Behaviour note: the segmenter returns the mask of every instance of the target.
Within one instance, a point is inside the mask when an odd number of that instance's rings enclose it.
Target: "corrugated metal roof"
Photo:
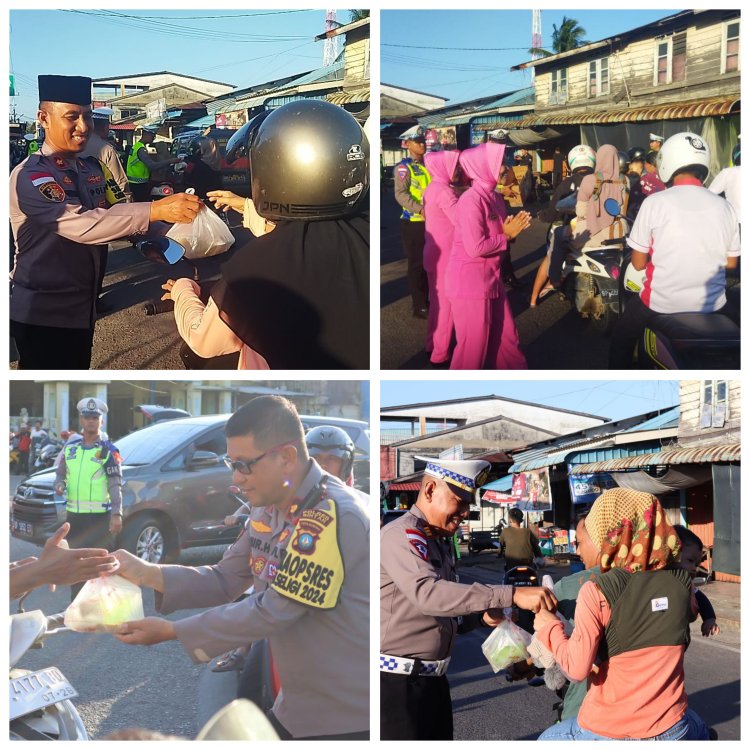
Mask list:
[[[370,90],[368,86],[367,88],[340,92],[335,92],[327,95],[327,100],[332,103],[341,106],[352,103],[361,103],[370,101]]]
[[[694,463],[735,462],[741,460],[741,443],[736,443],[728,444],[690,448],[673,448],[653,453],[577,465],[570,468],[570,474],[582,474],[602,472],[620,471],[651,466]]]
[[[554,114],[544,115],[534,114],[519,120],[498,120],[492,123],[484,123],[476,127],[482,130],[525,128],[539,126],[554,125],[606,124],[613,123],[670,120],[700,117],[719,116],[740,111],[740,98],[738,94],[733,96],[663,104],[651,107],[602,109],[591,112],[567,113],[563,110]]]
[[[542,468],[564,463],[571,463],[575,464],[593,461],[602,461],[636,456],[652,452],[655,447],[653,443],[647,446],[621,446],[585,449],[568,446],[552,453],[547,453],[531,459],[519,460],[507,471],[514,473]]]
[[[666,411],[661,414],[657,415],[651,419],[622,431],[626,433],[675,427],[679,425],[680,406],[675,407]]]
[[[338,60],[332,64],[312,71],[307,74],[295,79],[291,83],[295,86],[328,81],[343,80],[344,74],[344,60],[342,55]]]
[[[512,489],[513,477],[511,474],[505,476],[486,484],[479,488],[481,490],[506,491]]]
[[[416,482],[408,482],[406,483],[390,483],[388,487],[388,491],[394,490],[409,491],[419,491],[422,483]]]

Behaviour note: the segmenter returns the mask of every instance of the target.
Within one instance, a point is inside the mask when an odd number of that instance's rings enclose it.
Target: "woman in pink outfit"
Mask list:
[[[446,291],[450,301],[457,341],[450,369],[527,369],[527,363],[519,347],[518,335],[501,276],[501,255],[509,250],[509,242],[530,225],[530,215],[524,211],[507,220],[504,201],[496,191],[498,181],[505,168],[502,163],[506,146],[495,143],[487,143],[461,152],[460,165],[472,182],[471,187],[458,200],[456,210],[457,220],[451,254],[446,273]]]
[[[453,241],[458,197],[452,186],[458,165],[460,152],[456,150],[427,152],[424,157],[425,166],[432,178],[424,193],[425,240],[423,262],[427,276],[430,302],[425,350],[431,354],[430,361],[436,365],[450,360],[450,346],[453,329],[453,320],[449,303],[445,291],[445,275]]]

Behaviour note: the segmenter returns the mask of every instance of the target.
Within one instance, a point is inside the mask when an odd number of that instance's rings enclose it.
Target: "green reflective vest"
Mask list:
[[[109,457],[109,449],[98,443],[93,446],[84,448],[80,443],[75,443],[64,448],[64,455],[67,472],[66,481],[66,510],[75,513],[108,513],[110,504],[108,486],[108,477],[105,469],[105,465]]]
[[[406,164],[409,171],[410,177],[409,192],[411,196],[416,202],[423,203],[423,197],[427,186],[432,179],[423,164],[415,162],[410,162]],[[415,222],[425,222],[424,214],[414,214],[404,209],[400,218]]]
[[[146,164],[138,158],[138,152],[146,146],[138,140],[133,146],[127,162],[126,171],[126,175],[129,182],[135,184],[148,182],[150,178],[150,171]]]

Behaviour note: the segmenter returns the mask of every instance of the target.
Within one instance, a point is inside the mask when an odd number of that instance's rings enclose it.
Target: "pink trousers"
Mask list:
[[[451,299],[450,303],[456,333],[457,345],[452,357],[450,369],[461,370],[489,369],[504,370],[528,369],[528,365],[523,354],[520,350],[518,336],[509,302],[504,295],[495,299]]]
[[[437,364],[447,361],[450,357],[450,347],[453,331],[453,320],[450,303],[444,291],[438,287],[438,274],[434,272],[427,272],[427,276],[430,302],[428,312],[428,320],[425,350],[431,354],[430,361]]]

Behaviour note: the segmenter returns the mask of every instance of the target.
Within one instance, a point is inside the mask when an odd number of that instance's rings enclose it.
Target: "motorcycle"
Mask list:
[[[588,319],[593,330],[600,333],[608,333],[621,311],[621,287],[620,278],[625,238],[617,238],[610,240],[603,240],[600,247],[586,247],[569,252],[563,264],[561,292],[571,302],[582,317]],[[556,203],[556,210],[564,214],[568,223],[573,219],[577,197],[577,192]],[[550,228],[548,236],[552,242],[553,231],[561,224],[555,223]]]
[[[719,369],[740,369],[740,327],[726,315],[714,313],[691,312],[687,313],[664,313],[653,318],[645,328],[638,342],[637,359],[640,366],[665,370],[714,368]],[[628,253],[623,260],[622,278],[623,282],[623,310],[633,295],[639,294],[645,282],[646,271],[634,269]],[[619,203],[610,199],[605,202],[605,210],[612,216],[619,215]]]
[[[10,682],[9,689],[10,711],[10,739],[31,741],[38,740],[80,741],[89,739],[83,722],[71,699],[77,697],[78,693],[58,668],[52,666],[32,672],[17,666],[22,657],[32,648],[42,648],[46,639],[70,630],[62,625],[63,613],[48,617],[39,610],[24,613],[21,609],[24,597],[21,598],[18,614],[11,615],[10,630]]]

